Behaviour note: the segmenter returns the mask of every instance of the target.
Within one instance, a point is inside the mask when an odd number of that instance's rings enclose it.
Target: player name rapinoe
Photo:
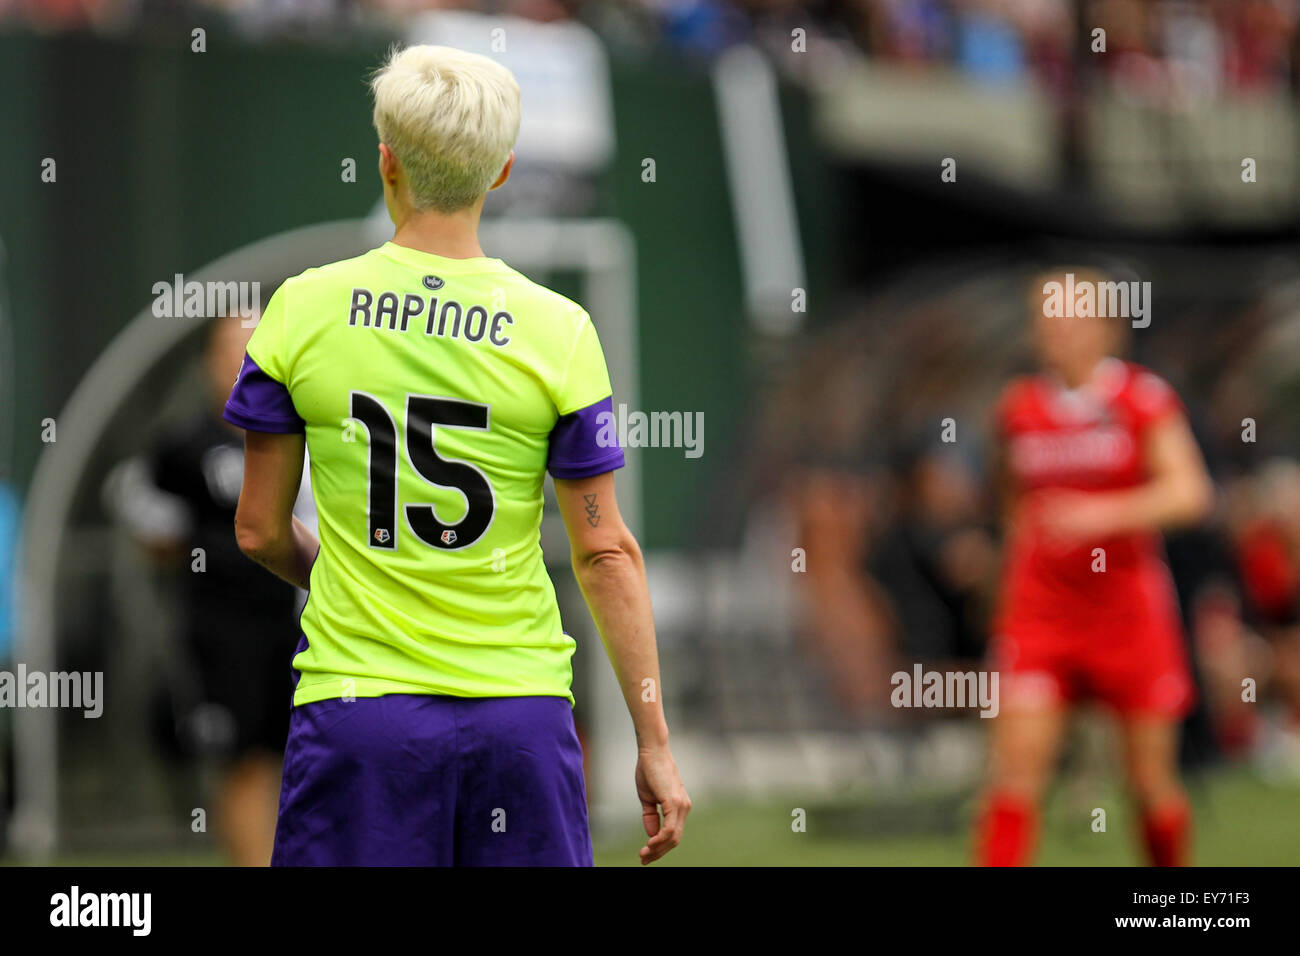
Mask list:
[[[467,307],[455,299],[440,300],[436,295],[427,297],[417,294],[386,291],[377,294],[367,289],[353,288],[348,319],[348,325],[405,332],[423,316],[424,335],[456,338],[471,342],[485,341],[496,347],[505,347],[511,340],[506,331],[514,322],[514,317],[504,309],[490,315],[486,307],[475,304]]]

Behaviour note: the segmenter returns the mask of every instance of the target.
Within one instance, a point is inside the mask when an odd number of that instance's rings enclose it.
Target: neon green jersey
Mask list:
[[[565,633],[539,545],[544,473],[575,478],[608,471],[624,462],[615,442],[597,443],[591,413],[609,408],[610,380],[595,328],[583,308],[492,258],[450,259],[390,243],[356,258],[314,268],[287,280],[275,291],[247,347],[247,357],[225,413],[228,421],[265,431],[305,430],[321,543],[301,624],[307,646],[293,658],[299,675],[294,704],[332,698],[420,692],[473,697],[537,695],[569,697],[574,641]]]

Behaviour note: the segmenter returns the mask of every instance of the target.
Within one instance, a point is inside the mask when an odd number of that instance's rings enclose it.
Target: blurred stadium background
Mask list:
[[[203,402],[201,357],[207,320],[153,317],[153,284],[174,278],[262,282],[263,302],[283,277],[384,241],[365,77],[393,41],[443,42],[499,57],[524,87],[524,124],[511,186],[489,199],[483,247],[590,309],[610,356],[616,404],[704,415],[704,455],[671,448],[630,449],[623,494],[648,555],[675,751],[698,808],[673,864],[964,864],[986,730],[975,714],[891,710],[888,674],[913,665],[979,667],[999,546],[987,480],[987,417],[1001,385],[1029,362],[1022,283],[1042,261],[1099,260],[1153,285],[1153,323],[1133,336],[1133,356],[1172,381],[1186,401],[1221,494],[1213,521],[1168,541],[1203,699],[1187,726],[1184,757],[1198,811],[1197,862],[1252,865],[1300,862],[1300,338],[1300,3],[1288,0],[512,0],[486,4],[405,0],[0,0],[0,388],[0,569],[15,585],[0,605],[0,666],[105,672],[105,714],[0,709],[5,861],[212,863],[221,857],[210,834],[192,832],[192,808],[209,806],[215,760],[177,748],[172,711],[184,573],[160,573],[128,533],[105,479]],[[580,639],[574,666],[600,864],[636,861],[630,725],[568,571],[561,529],[543,529],[568,626]],[[1048,818],[1043,863],[1094,865],[1137,861],[1106,720],[1089,712],[1076,723]],[[1095,806],[1113,808],[1108,834],[1088,829]],[[1242,677],[1258,681],[1258,702],[1241,702]],[[956,422],[957,443],[937,441],[945,418]],[[807,811],[807,833],[791,832],[796,810]]]

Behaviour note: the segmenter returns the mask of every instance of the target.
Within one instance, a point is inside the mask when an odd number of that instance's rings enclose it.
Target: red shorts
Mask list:
[[[1195,703],[1196,692],[1179,627],[1156,623],[1148,619],[1144,624],[1127,626],[1112,622],[1092,628],[1045,622],[1007,622],[992,643],[992,667],[998,672],[1001,709],[1050,709],[1089,699],[1100,701],[1123,716],[1185,717]]]

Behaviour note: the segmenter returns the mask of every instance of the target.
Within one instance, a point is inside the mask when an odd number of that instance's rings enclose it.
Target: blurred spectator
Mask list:
[[[189,680],[174,679],[169,691],[179,742],[186,750],[222,766],[215,819],[220,842],[231,860],[240,865],[266,865],[270,859],[278,799],[281,759],[287,735],[292,691],[291,660],[301,635],[297,627],[298,599],[294,588],[267,574],[239,551],[234,534],[234,517],[243,475],[243,433],[218,417],[239,370],[251,329],[235,316],[216,320],[209,326],[204,352],[207,401],[201,413],[157,444],[143,459],[132,459],[114,469],[104,487],[107,500],[127,529],[159,566],[181,569],[184,583],[183,659],[188,661]]]
[[[1017,24],[1000,13],[998,8],[1004,5],[991,0],[983,0],[969,5],[960,18],[956,51],[956,63],[965,73],[978,80],[1009,83],[1019,80],[1025,67],[1022,35]]]
[[[983,658],[991,590],[996,578],[998,553],[988,525],[981,473],[955,445],[930,445],[901,465],[902,489],[898,519],[877,545],[870,559],[870,573],[888,592],[899,629],[901,649],[908,659],[921,662],[929,669],[966,669]]]
[[[702,56],[713,56],[746,39],[750,31],[749,22],[742,8],[726,0],[670,0],[659,5],[665,38],[673,46],[685,53]]]

